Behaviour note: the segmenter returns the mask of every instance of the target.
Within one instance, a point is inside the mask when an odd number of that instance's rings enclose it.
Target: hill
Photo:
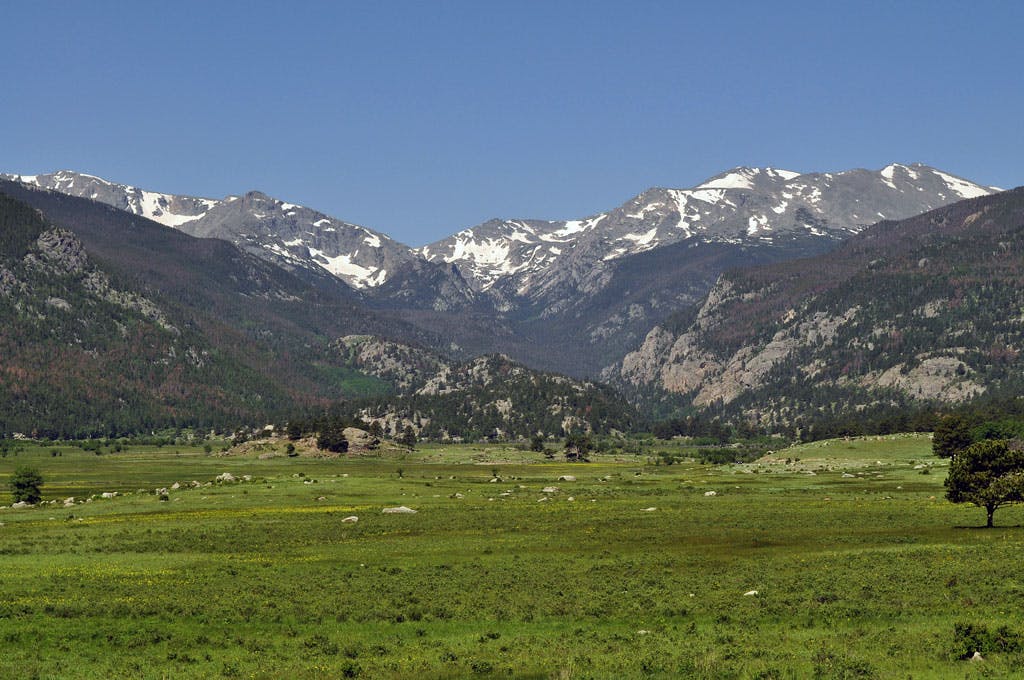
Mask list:
[[[613,390],[603,385],[530,369],[502,355],[483,356],[464,362],[449,361],[429,351],[365,336],[348,336],[335,344],[349,366],[399,385],[399,394],[367,401],[356,401],[350,406],[350,416],[379,421],[386,432],[397,435],[409,424],[419,436],[439,440],[527,439],[534,435],[563,436],[572,432],[593,432],[607,434],[613,430],[633,431],[643,424],[640,415]]]

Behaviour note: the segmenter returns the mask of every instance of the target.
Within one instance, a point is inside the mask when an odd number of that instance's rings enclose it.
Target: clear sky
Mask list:
[[[217,197],[257,189],[387,233],[411,246],[427,243],[492,217],[560,219],[582,217],[614,207],[650,186],[689,187],[734,165],[772,166],[801,171],[827,171],[919,161],[982,183],[1008,187],[1024,184],[1024,2],[689,2],[516,0],[309,2],[0,2],[0,171],[26,173],[71,169],[154,190]]]

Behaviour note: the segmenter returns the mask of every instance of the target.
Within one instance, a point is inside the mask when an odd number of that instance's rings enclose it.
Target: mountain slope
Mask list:
[[[650,331],[642,346],[605,375],[636,388],[656,388],[683,395],[697,407],[721,405],[781,421],[824,407],[842,410],[900,401],[962,402],[984,393],[1018,390],[1023,386],[1021,353],[1024,341],[1024,188],[966,201],[899,222],[883,221],[828,253],[815,258],[733,271],[723,275],[695,315],[678,321],[676,329],[663,326]]]
[[[28,255],[40,249],[38,234],[56,229],[71,246],[117,293],[113,299],[144,300],[135,312],[146,318],[117,323],[104,320],[113,302],[95,302],[97,293],[89,287],[94,275],[78,273],[45,284],[38,276],[26,285],[25,253],[12,255],[3,278],[9,304],[1,318],[8,330],[35,335],[21,339],[26,354],[7,353],[5,367],[19,370],[16,355],[33,362],[21,368],[36,373],[49,363],[66,369],[71,361],[83,377],[99,386],[67,392],[60,371],[43,371],[34,389],[18,398],[45,396],[43,405],[33,411],[13,405],[3,413],[36,417],[17,423],[60,428],[64,432],[83,423],[141,428],[180,423],[222,425],[259,420],[294,408],[387,389],[385,383],[370,381],[342,367],[328,344],[339,336],[361,332],[436,344],[440,341],[401,321],[387,319],[363,307],[353,290],[328,274],[297,276],[218,239],[199,239],[95,202],[0,180],[0,192],[41,210],[47,221],[25,206],[15,213],[34,216]],[[77,324],[101,329],[112,337],[79,347]],[[118,344],[119,327],[141,328],[139,340]],[[67,310],[63,303],[45,304],[49,297],[70,302]],[[179,330],[180,336],[162,329],[161,323]],[[10,210],[22,203],[5,199]],[[16,233],[24,216],[12,221]]]

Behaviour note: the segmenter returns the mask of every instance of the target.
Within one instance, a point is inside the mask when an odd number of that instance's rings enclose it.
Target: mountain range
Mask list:
[[[330,275],[345,283],[363,306],[415,326],[464,357],[499,351],[535,367],[576,376],[595,376],[641,342],[651,327],[678,309],[699,303],[723,271],[738,266],[774,262],[825,252],[845,238],[882,219],[901,219],[965,198],[987,195],[996,190],[926,166],[893,164],[877,171],[855,170],[833,173],[804,173],[768,168],[735,168],[688,189],[651,188],[614,209],[576,220],[493,220],[420,248],[410,248],[383,234],[259,192],[216,199],[164,194],[69,171],[35,175],[4,175],[22,184],[101,202],[194,236],[227,240],[244,251],[294,272]]]
[[[954,403],[1018,389],[1020,347],[1021,193],[982,186],[923,165],[893,165],[881,169],[802,174],[776,169],[736,168],[690,189],[650,189],[614,210],[570,221],[494,220],[421,248],[410,248],[372,230],[257,192],[217,199],[160,194],[69,171],[0,178],[0,326],[4,360],[0,374],[0,431],[107,434],[179,424],[220,427],[319,408],[341,399],[363,399],[360,413],[433,436],[527,436],[533,426],[550,435],[576,428],[609,431],[645,422],[608,388],[577,378],[598,375],[646,408],[710,410],[772,427],[790,427],[803,416],[896,407],[909,403]]]

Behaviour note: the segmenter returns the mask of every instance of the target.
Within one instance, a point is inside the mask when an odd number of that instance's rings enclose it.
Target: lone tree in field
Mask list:
[[[1024,501],[1024,450],[1004,440],[984,440],[969,446],[953,455],[948,475],[945,481],[947,499],[955,503],[971,503],[987,511],[987,527],[992,527],[994,511],[1004,505]]]
[[[43,479],[40,473],[36,469],[25,466],[21,466],[16,469],[10,481],[10,487],[14,502],[24,502],[35,504],[41,500],[41,493],[40,488],[43,484]]]
[[[567,461],[583,462],[587,462],[587,455],[593,448],[593,442],[589,434],[576,432],[567,435],[565,443],[565,456]]]

